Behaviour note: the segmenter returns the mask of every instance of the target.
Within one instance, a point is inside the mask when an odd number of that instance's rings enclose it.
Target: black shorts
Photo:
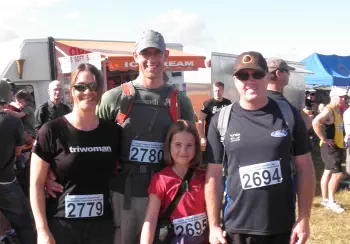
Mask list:
[[[327,144],[323,143],[320,150],[321,154],[322,161],[324,162],[325,166],[325,170],[328,170],[332,172],[330,173],[340,173],[342,172],[341,163],[344,162],[345,150],[336,146],[330,146]]]
[[[69,219],[52,217],[48,220],[49,228],[57,244],[113,244],[114,233],[113,220],[98,219],[94,220],[89,220]]]
[[[287,233],[278,234],[274,235],[253,235],[249,234],[227,233],[228,234],[226,238],[228,244],[289,244],[290,242],[290,237],[291,233],[287,231]]]

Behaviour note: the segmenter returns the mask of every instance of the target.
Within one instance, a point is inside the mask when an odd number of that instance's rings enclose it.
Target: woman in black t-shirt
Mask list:
[[[109,179],[116,166],[119,153],[120,129],[115,123],[100,120],[95,114],[95,109],[101,98],[103,87],[103,80],[97,68],[89,64],[81,64],[76,70],[70,82],[70,93],[73,106],[72,112],[55,120],[48,122],[40,129],[37,139],[34,144],[31,165],[30,195],[38,236],[38,244],[83,243],[113,243],[113,232],[112,215],[109,197]],[[63,186],[63,190],[54,198],[45,199],[45,182],[50,169],[54,174],[58,183]]]

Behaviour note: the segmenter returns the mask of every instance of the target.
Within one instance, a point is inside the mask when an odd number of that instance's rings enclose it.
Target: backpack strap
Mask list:
[[[293,140],[293,136],[295,121],[294,114],[291,107],[290,106],[286,101],[280,100],[275,100],[275,101],[279,107],[280,110],[285,121],[287,125]]]
[[[135,95],[135,89],[131,81],[121,84],[122,92],[120,106],[120,108],[116,117],[115,122],[121,125],[124,123],[128,116],[131,110],[133,103],[133,99]]]
[[[218,123],[217,128],[220,134],[220,139],[221,143],[224,143],[224,140],[228,125],[229,119],[231,112],[233,104],[231,104],[229,105],[224,107],[220,110],[218,119]]]
[[[122,92],[120,106],[120,108],[118,112],[116,117],[115,122],[121,125],[123,124],[129,115],[133,104],[133,100],[135,95],[135,88],[132,83],[131,81],[129,82],[121,84]],[[173,89],[170,95],[169,112],[171,116],[172,121],[175,122],[180,118],[180,111],[179,92],[177,89]]]
[[[179,91],[177,89],[173,89],[170,96],[170,102],[169,111],[173,122],[176,122],[180,117],[180,113],[179,96]]]
[[[218,129],[220,136],[220,141],[223,145],[224,146],[222,160],[223,165],[222,174],[225,178],[227,175],[227,170],[226,153],[224,141],[228,126],[230,116],[233,104],[229,104],[231,105],[226,106],[221,109],[219,113],[217,129]]]
[[[275,101],[277,104],[288,127],[290,134],[291,134],[292,142],[294,141],[293,133],[294,131],[295,119],[293,111],[291,107],[286,101],[280,100],[275,100]],[[291,170],[292,178],[294,178],[296,174],[296,168],[295,161],[293,155],[294,155],[293,150],[293,146],[291,149],[291,155],[290,166]]]

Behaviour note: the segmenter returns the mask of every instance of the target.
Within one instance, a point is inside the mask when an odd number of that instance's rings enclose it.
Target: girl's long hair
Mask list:
[[[183,120],[177,120],[170,128],[167,134],[164,147],[164,162],[169,165],[170,165],[174,164],[170,151],[171,142],[173,137],[176,133],[184,132],[185,131],[193,135],[195,140],[195,154],[193,158],[190,162],[189,167],[195,168],[199,166],[200,162],[201,149],[200,145],[200,141],[199,137],[198,132],[194,123],[189,121]]]

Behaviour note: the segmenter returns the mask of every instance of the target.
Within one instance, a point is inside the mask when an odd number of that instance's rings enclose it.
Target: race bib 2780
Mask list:
[[[129,158],[130,161],[134,161],[142,163],[158,163],[162,161],[163,160],[164,152],[164,143],[158,142],[141,141],[137,140],[133,140],[130,147]]]
[[[283,180],[281,172],[280,161],[278,160],[262,163],[241,167],[239,169],[240,178],[242,187],[244,190],[256,188],[282,183]]]

